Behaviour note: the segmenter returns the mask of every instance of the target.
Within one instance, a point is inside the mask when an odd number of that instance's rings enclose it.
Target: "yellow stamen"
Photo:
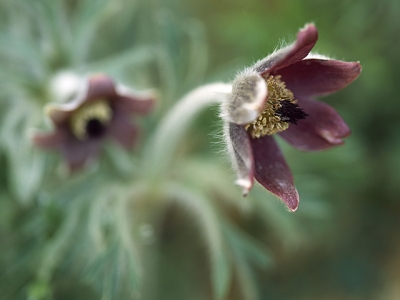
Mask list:
[[[286,130],[289,126],[288,122],[282,121],[280,117],[276,113],[278,109],[283,106],[279,102],[286,100],[293,104],[297,103],[292,92],[287,88],[284,82],[280,80],[281,76],[277,75],[278,76],[267,75],[266,82],[268,90],[268,99],[266,102],[264,110],[257,119],[253,122],[249,124],[245,125],[245,128],[250,134],[253,138],[258,138],[262,137],[266,135],[271,135]]]
[[[98,100],[87,103],[84,104],[75,111],[71,117],[70,122],[70,126],[71,130],[76,137],[80,140],[86,140],[89,136],[87,129],[87,125],[89,121],[94,120],[98,121],[102,125],[106,126],[110,121],[112,117],[112,110],[107,100],[103,99],[98,99]]]

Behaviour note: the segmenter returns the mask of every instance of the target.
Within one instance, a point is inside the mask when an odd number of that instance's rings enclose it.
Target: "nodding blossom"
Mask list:
[[[291,211],[295,211],[299,203],[299,196],[295,187],[292,174],[273,136],[277,134],[293,146],[301,150],[310,151],[320,150],[343,144],[343,138],[350,134],[350,130],[344,121],[332,107],[320,101],[316,101],[314,97],[333,93],[345,87],[357,78],[361,71],[359,62],[346,62],[310,53],[318,38],[317,28],[312,24],[308,24],[300,30],[294,43],[278,50],[238,74],[232,85],[232,89],[221,106],[221,116],[225,122],[224,130],[227,147],[238,176],[236,183],[242,187],[245,196],[253,186],[254,178],[264,187],[284,201]]]
[[[52,132],[46,133],[35,133],[32,140],[36,146],[47,149],[54,149],[61,152],[69,168],[75,170],[83,167],[88,162],[98,156],[103,142],[107,137],[112,139],[127,149],[132,148],[136,143],[139,131],[138,126],[132,122],[132,115],[141,115],[148,114],[153,108],[155,101],[155,96],[152,92],[142,93],[136,92],[120,85],[116,85],[110,77],[104,74],[96,74],[85,79],[75,98],[70,102],[59,104],[51,104],[46,107],[46,112],[54,128]]]

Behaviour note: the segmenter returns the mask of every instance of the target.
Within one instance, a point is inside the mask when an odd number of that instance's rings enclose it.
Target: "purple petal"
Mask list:
[[[102,140],[101,138],[97,139],[89,139],[84,141],[80,141],[70,134],[64,142],[61,150],[70,170],[73,171],[77,170],[83,167],[87,164],[89,160],[93,160],[97,157],[100,148],[100,144]]]
[[[134,147],[138,136],[139,131],[137,126],[133,125],[127,117],[123,115],[115,115],[108,129],[108,135],[124,147],[128,149]]]
[[[148,96],[139,95],[137,96],[131,95],[133,96],[120,96],[115,103],[115,109],[117,110],[124,111],[128,113],[134,113],[138,114],[143,115],[150,113],[154,107],[155,103],[155,98],[154,96],[149,94]]]
[[[225,133],[227,140],[227,145],[229,153],[231,157],[234,168],[236,169],[238,178],[236,182],[238,185],[242,187],[243,195],[246,196],[252,187],[254,180],[254,163],[252,151],[249,138],[247,133],[243,126],[232,123],[227,123],[225,129]]]
[[[261,138],[250,139],[254,157],[255,165],[255,179],[268,190],[279,197],[287,206],[292,211],[296,211],[299,203],[299,196],[295,187],[292,174],[283,156],[283,155],[272,136],[265,136]]]
[[[101,139],[90,139],[85,141],[81,141],[77,139],[69,132],[63,128],[58,128],[55,132],[49,133],[35,133],[32,138],[33,143],[37,146],[45,149],[49,149],[60,150],[70,170],[73,171],[77,170],[81,168],[86,164],[89,159],[94,159],[98,155]]]
[[[293,64],[276,72],[286,84],[289,89],[297,96],[311,96],[327,94],[334,92],[343,88],[349,84],[357,78],[361,71],[361,65],[357,62],[347,62],[336,60],[306,59]]]
[[[300,150],[309,151],[313,151],[325,149],[344,143],[342,139],[351,133],[349,128],[345,122],[336,111],[335,109],[325,103],[305,98],[298,99],[298,105],[309,115],[306,119],[298,121],[298,125],[290,124],[288,130],[279,133],[283,138],[293,146]]]
[[[120,109],[122,111],[126,111],[130,113],[134,113],[143,115],[151,112],[156,102],[157,96],[156,92],[152,90],[149,91],[139,92],[132,89],[123,85],[116,85],[116,91],[117,97],[115,103],[116,109]]]
[[[273,53],[264,59],[259,62],[253,67],[256,71],[262,75],[284,68],[305,58],[309,53],[314,46],[318,38],[318,34],[317,29],[314,24],[308,24],[298,32],[296,41],[292,44]]]
[[[96,74],[88,78],[89,83],[88,84],[88,88],[86,98],[88,100],[96,100],[99,98],[104,98],[108,99],[112,98],[116,96],[115,88],[115,84],[111,78],[104,74]]]
[[[34,145],[41,148],[46,149],[54,149],[59,148],[62,144],[65,136],[63,132],[61,130],[57,130],[49,133],[45,133],[35,132],[31,138]]]

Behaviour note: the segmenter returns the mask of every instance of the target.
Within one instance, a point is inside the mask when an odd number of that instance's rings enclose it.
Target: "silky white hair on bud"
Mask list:
[[[221,107],[221,118],[228,122],[243,125],[253,122],[259,115],[262,112],[267,95],[267,87],[265,81],[261,75],[247,68],[245,71],[239,74],[233,82],[232,87],[232,92],[226,96],[225,101],[222,102]]]

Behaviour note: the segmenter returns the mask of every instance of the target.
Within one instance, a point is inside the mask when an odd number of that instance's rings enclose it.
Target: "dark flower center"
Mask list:
[[[280,102],[281,107],[279,108],[275,111],[275,115],[279,117],[282,121],[291,123],[297,125],[297,121],[301,119],[305,119],[308,115],[305,111],[298,106],[297,103],[293,103],[287,100],[284,100]]]
[[[90,138],[98,138],[102,136],[105,132],[107,127],[111,121],[113,114],[113,112],[107,100],[103,99],[98,100],[89,102],[84,104],[75,111],[71,117],[70,122],[70,127],[73,134],[80,140],[84,140]]]
[[[101,137],[104,133],[106,128],[104,123],[97,119],[91,119],[87,121],[86,126],[86,134],[88,137],[89,138],[96,138]]]

